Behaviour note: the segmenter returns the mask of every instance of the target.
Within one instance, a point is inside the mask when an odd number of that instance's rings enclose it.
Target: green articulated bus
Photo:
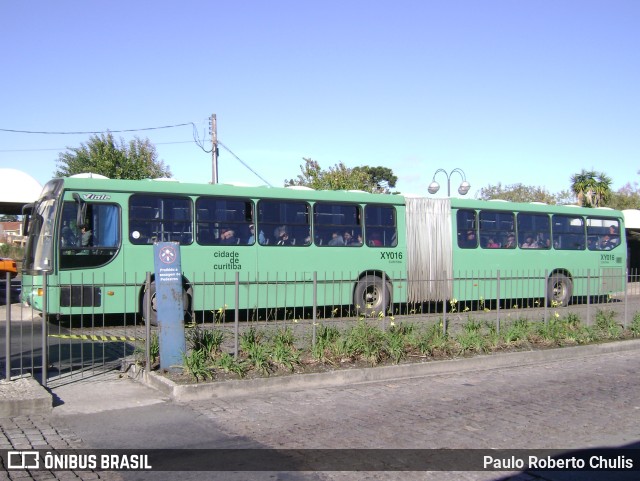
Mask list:
[[[155,323],[154,282],[145,290],[146,272],[154,273],[153,244],[158,241],[180,243],[185,309],[190,312],[236,308],[236,281],[240,286],[237,307],[245,309],[312,306],[314,294],[318,305],[349,305],[369,315],[396,303],[416,303],[499,298],[504,296],[542,298],[562,306],[578,295],[611,293],[623,290],[626,277],[626,247],[622,213],[613,210],[461,199],[432,199],[349,191],[320,191],[297,187],[281,188],[199,184],[152,180],[137,181],[71,177],[49,180],[37,202],[25,207],[25,231],[28,235],[23,266],[23,301],[51,315],[140,313]],[[531,276],[533,271],[544,274],[543,281],[519,290],[514,280]],[[575,282],[586,271],[590,282]],[[147,305],[153,306],[148,317],[144,309]],[[46,287],[46,306],[42,305]]]

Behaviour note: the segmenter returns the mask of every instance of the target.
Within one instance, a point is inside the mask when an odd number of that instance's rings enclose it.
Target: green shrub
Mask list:
[[[211,358],[215,357],[219,351],[224,340],[224,334],[221,330],[213,329],[203,329],[197,326],[194,329],[190,330],[186,340],[192,350],[201,350]]]
[[[630,330],[633,336],[636,337],[640,336],[640,312],[638,312],[634,314],[634,315],[631,326],[630,325]]]
[[[514,322],[507,326],[502,337],[506,343],[517,343],[525,340],[528,338],[531,331],[530,325],[528,320],[524,319],[518,319],[514,321]]]
[[[229,353],[223,352],[214,362],[214,366],[222,371],[229,373],[229,372],[237,374],[241,377],[244,377],[246,374],[247,368],[245,363],[237,359]]]
[[[384,358],[385,350],[385,337],[384,332],[377,327],[369,325],[365,322],[361,321],[353,328],[348,332],[348,345],[351,351],[351,357],[363,359],[372,365],[376,365]]]
[[[203,350],[192,350],[187,354],[183,354],[183,365],[185,372],[191,376],[196,382],[213,378],[213,373],[211,369],[209,355]]]
[[[598,310],[596,317],[596,326],[599,331],[601,339],[614,339],[620,337],[622,330],[617,324],[615,320],[615,313],[612,311],[608,311]]]
[[[293,345],[293,339],[289,340],[284,340],[281,338],[277,338],[273,344],[270,351],[270,357],[272,362],[278,366],[293,372],[296,366],[300,364],[300,354]]]
[[[414,332],[408,339],[410,346],[416,348],[421,354],[431,356],[438,354],[448,354],[452,352],[452,348],[448,334],[444,333],[442,327],[442,322],[428,326],[424,331],[418,332]]]
[[[406,347],[408,344],[407,337],[413,330],[401,326],[397,327],[393,326],[390,330],[386,332],[384,348],[387,356],[391,359],[394,364],[397,364],[406,357]]]
[[[487,349],[484,336],[479,331],[464,331],[456,336],[455,337],[455,341],[457,342],[459,354],[466,354],[486,352]]]

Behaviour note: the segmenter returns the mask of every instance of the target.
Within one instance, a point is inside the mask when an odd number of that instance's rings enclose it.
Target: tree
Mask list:
[[[388,187],[394,187],[397,178],[390,169],[382,167],[375,167],[364,166],[353,168],[346,167],[343,163],[339,163],[327,170],[323,170],[317,161],[307,158],[303,158],[305,163],[300,166],[301,173],[294,179],[285,180],[285,186],[304,186],[319,190],[360,190],[377,193],[383,192],[388,193]]]
[[[75,148],[68,147],[66,152],[59,154],[56,171],[53,176],[60,177],[89,172],[102,175],[114,179],[138,179],[168,177],[172,175],[169,166],[165,166],[163,161],[157,160],[157,154],[154,145],[147,139],[142,140],[136,137],[127,144],[122,138],[117,144],[111,132],[105,134],[93,135],[87,143]]]
[[[516,202],[543,202],[549,204],[566,204],[570,202],[572,197],[571,193],[567,191],[563,191],[557,194],[552,194],[542,187],[528,186],[520,183],[503,186],[500,182],[496,185],[489,185],[480,189],[478,193],[478,198],[485,200],[498,199]]]
[[[571,188],[576,196],[580,206],[595,207],[604,206],[611,195],[611,187],[612,179],[608,177],[605,173],[598,173],[594,171],[588,171],[584,169],[580,172],[571,176]]]
[[[395,187],[397,180],[397,176],[394,175],[392,170],[388,168],[380,166],[376,167],[366,166],[360,166],[353,169],[355,171],[361,171],[367,174],[371,180],[377,187],[378,192],[383,193],[390,193],[390,189]]]
[[[640,209],[640,189],[637,182],[632,183],[634,184],[628,183],[626,184],[616,192],[612,192],[607,205],[609,207],[620,210],[629,209]]]

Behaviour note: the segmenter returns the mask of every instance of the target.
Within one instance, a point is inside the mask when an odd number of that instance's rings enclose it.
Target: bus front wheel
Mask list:
[[[146,291],[142,299],[142,312],[144,320],[148,318],[151,325],[156,326],[158,325],[157,318],[157,310],[156,287],[156,283],[152,281],[149,291]],[[192,298],[193,294],[192,288],[188,286],[183,286],[183,295],[182,295],[184,314],[184,320],[191,315]],[[149,313],[147,313],[148,299],[149,295],[151,299],[150,305],[151,309]]]
[[[387,283],[383,281],[380,277],[373,275],[367,275],[358,281],[354,293],[354,305],[358,314],[363,314],[368,317],[376,315],[386,309],[391,303],[391,292]]]
[[[563,274],[552,274],[548,280],[547,295],[547,304],[552,307],[568,306],[572,296],[572,280]]]

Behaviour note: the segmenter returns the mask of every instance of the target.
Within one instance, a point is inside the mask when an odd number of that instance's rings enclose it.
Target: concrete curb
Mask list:
[[[229,398],[305,389],[334,387],[352,384],[399,379],[409,379],[457,372],[506,368],[576,358],[640,349],[640,340],[628,340],[608,343],[530,351],[504,353],[449,360],[366,368],[338,370],[324,373],[299,374],[257,379],[224,381],[185,385],[176,383],[154,372],[148,372],[134,366],[130,370],[132,377],[140,380],[146,385],[156,389],[178,402],[200,401],[215,398]]]
[[[0,418],[9,418],[13,417],[38,414],[42,415],[51,413],[53,409],[53,395],[34,379],[29,377],[9,381],[3,380],[0,381]]]

